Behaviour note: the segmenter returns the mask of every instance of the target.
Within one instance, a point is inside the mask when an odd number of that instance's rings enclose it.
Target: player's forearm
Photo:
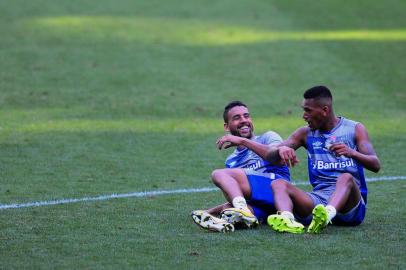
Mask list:
[[[267,153],[264,159],[273,164],[279,164],[281,160],[279,153],[278,148],[277,146],[270,146],[272,147],[268,147]]]
[[[263,159],[265,159],[265,161],[269,151],[269,145],[265,145],[248,139],[244,139],[242,145],[248,148],[254,152]]]
[[[354,159],[358,162],[362,164],[365,168],[373,172],[377,173],[380,169],[380,162],[377,156],[375,155],[368,155],[360,153],[361,152],[354,151],[354,153],[352,157]]]

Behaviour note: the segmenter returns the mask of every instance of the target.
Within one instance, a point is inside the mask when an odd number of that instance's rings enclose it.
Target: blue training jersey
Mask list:
[[[310,182],[315,190],[321,189],[327,186],[335,185],[338,176],[343,173],[349,173],[354,177],[357,184],[360,188],[361,194],[366,204],[367,200],[367,188],[362,165],[353,159],[343,156],[337,156],[332,152],[328,150],[331,144],[340,142],[345,144],[352,149],[357,150],[355,139],[355,126],[359,123],[339,116],[340,119],[338,124],[334,129],[327,133],[323,133],[318,130],[309,130],[307,136],[308,164],[308,169]]]
[[[269,162],[263,159],[254,152],[247,148],[239,149],[237,148],[232,154],[228,156],[225,162],[225,166],[228,168],[242,168],[247,175],[262,175],[270,178],[271,179],[275,179],[275,173],[287,180],[290,180],[290,175],[289,170],[287,166],[279,166],[270,164]],[[271,131],[269,131],[259,136],[254,136],[251,140],[262,144],[269,145],[276,145],[282,142],[282,138],[276,133]]]

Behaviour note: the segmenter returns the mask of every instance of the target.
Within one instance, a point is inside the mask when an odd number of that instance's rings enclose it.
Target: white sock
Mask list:
[[[245,210],[249,210],[248,209],[247,203],[244,197],[238,196],[236,197],[232,200],[232,205],[236,208]]]
[[[291,220],[295,220],[293,213],[292,213],[288,211],[283,211],[282,210],[281,215],[290,219]]]
[[[325,208],[328,214],[328,222],[329,222],[336,216],[337,212],[335,208],[336,207],[334,207],[331,205],[327,205]]]

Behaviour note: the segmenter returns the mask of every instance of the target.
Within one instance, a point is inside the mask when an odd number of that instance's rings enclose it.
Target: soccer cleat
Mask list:
[[[294,220],[280,214],[274,214],[269,216],[268,215],[267,221],[268,225],[274,230],[278,232],[298,233],[303,233],[304,231],[304,226],[300,223]]]
[[[192,211],[191,215],[194,222],[199,226],[204,229],[211,230],[209,231],[222,232],[224,233],[229,232],[233,232],[234,230],[234,226],[228,222],[222,219],[216,217],[210,214],[203,210],[194,210],[196,211]]]
[[[328,223],[328,214],[326,208],[321,204],[319,204],[312,210],[313,218],[308,228],[307,232],[310,233],[319,233],[322,229],[326,227]]]
[[[258,226],[259,224],[258,219],[250,212],[242,209],[236,208],[228,208],[223,210],[220,215],[222,219],[225,220],[230,223],[237,227],[248,228],[254,228]]]

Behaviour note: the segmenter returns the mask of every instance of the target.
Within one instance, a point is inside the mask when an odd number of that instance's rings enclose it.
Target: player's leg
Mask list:
[[[366,205],[364,201],[361,196],[361,199],[358,204],[354,208],[347,212],[343,213],[337,213],[337,214],[332,221],[332,223],[336,225],[351,226],[356,226],[362,224],[364,220],[366,213]]]
[[[233,205],[230,203],[228,202],[223,204],[215,206],[206,210],[205,211],[212,215],[217,216],[221,215],[222,212],[227,209],[233,208]],[[252,213],[254,213],[254,209],[251,205],[247,204],[248,208]]]
[[[283,176],[276,174],[265,174],[267,175],[253,173],[246,174],[247,176],[251,191],[251,196],[248,201],[248,202],[252,207],[251,211],[255,216],[258,220],[258,222],[266,222],[269,215],[276,213],[273,194],[271,187],[271,183],[275,178],[278,179],[282,178]]]
[[[213,171],[212,176],[213,181],[215,185],[219,187],[223,192],[227,200],[231,203],[233,207],[223,210],[221,214],[222,218],[233,224],[242,223],[246,227],[250,228],[258,226],[258,220],[254,215],[251,208],[247,205],[246,199],[249,199],[251,195],[251,190],[249,182],[244,170],[240,169],[220,169]]]
[[[212,176],[213,181],[223,192],[229,203],[222,204],[206,210],[198,210],[192,211],[191,216],[196,224],[203,228],[211,230],[224,232],[233,231],[234,229],[233,223],[244,222],[244,224],[248,224],[247,227],[251,227],[259,223],[256,218],[252,213],[252,208],[246,204],[245,197],[249,198],[251,192],[247,178],[243,170],[239,169],[220,169],[213,171]],[[214,216],[219,214],[228,218],[227,220]]]
[[[233,207],[231,203],[227,202],[227,203],[222,204],[208,209],[205,211],[212,215],[217,216],[219,216],[222,211],[226,209],[231,208]]]
[[[248,209],[248,212],[246,209],[236,208],[235,207],[224,209],[220,214],[222,219],[232,224],[237,228],[247,228],[249,229],[257,227],[259,224],[258,218],[252,213],[255,213],[254,207],[247,205]]]
[[[359,206],[360,207],[365,206],[360,204],[361,198],[361,194],[359,188],[354,179],[352,175],[348,173],[344,173],[339,176],[336,183],[334,192],[330,198],[327,206],[320,204],[315,207],[312,212],[313,218],[308,230],[309,233],[318,233],[330,223],[337,213],[347,213]],[[355,210],[351,212],[354,213]]]
[[[236,208],[241,209],[250,213],[251,212],[248,208],[247,204],[246,199],[250,198],[251,194],[251,189],[249,184],[248,179],[243,169],[216,169],[212,174],[213,183],[221,189],[226,199]]]
[[[239,222],[243,221],[240,213],[238,211],[238,219],[234,213],[230,221],[230,216],[228,219],[223,217],[219,218],[220,215],[223,215],[224,210],[228,210],[232,209],[233,205],[228,202],[223,204],[215,206],[206,210],[196,210],[192,211],[191,216],[194,222],[202,228],[207,229],[213,231],[223,232],[227,232],[234,231],[234,225]],[[249,204],[248,207],[252,213],[254,211],[252,207]],[[243,227],[247,227],[244,222]]]
[[[332,206],[338,211],[336,212],[345,213],[349,211],[355,207],[360,202],[361,196],[360,190],[354,179],[352,175],[348,173],[345,173],[340,175],[337,179],[336,188],[328,204]]]
[[[305,192],[288,182],[282,179],[279,179],[272,182],[271,186],[273,191],[274,196],[275,206],[279,213],[268,216],[268,223],[274,230],[279,232],[302,233],[304,232],[304,226],[295,220],[293,212],[301,217],[307,217],[313,208],[314,204],[310,196]]]
[[[291,183],[286,181],[282,179],[278,179],[270,183],[273,191],[275,204],[276,209],[281,212],[286,211],[297,214],[302,217],[308,216],[311,212],[314,206],[313,201],[309,195],[304,191],[298,188]]]
[[[245,173],[242,169],[217,169],[212,172],[212,179],[214,184],[220,188],[223,192],[227,200],[232,203],[234,198],[239,197],[250,198],[251,193],[250,186],[248,182],[248,179]]]
[[[271,181],[270,175],[246,174],[250,187],[251,195],[248,202],[251,206],[250,210],[253,213],[257,220],[253,220],[252,217],[247,217],[241,214],[239,210],[235,211],[235,209],[228,209],[222,212],[222,217],[235,225],[242,225],[242,227],[246,227],[250,228],[258,225],[260,220],[265,221],[269,214],[275,213],[273,195],[272,191],[270,187]]]

